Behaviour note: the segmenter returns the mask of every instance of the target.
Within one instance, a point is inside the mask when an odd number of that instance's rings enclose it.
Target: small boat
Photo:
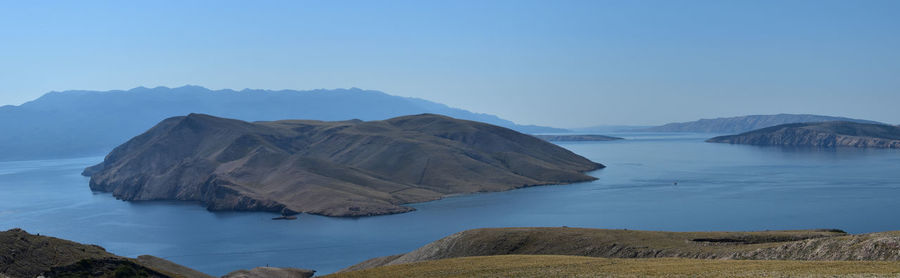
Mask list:
[[[281,209],[281,216],[272,218],[272,220],[293,220],[297,219],[297,216],[298,212],[293,211],[286,208]]]

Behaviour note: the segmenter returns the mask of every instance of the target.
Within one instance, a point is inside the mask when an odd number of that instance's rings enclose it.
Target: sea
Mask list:
[[[110,193],[92,192],[80,171],[103,160],[102,155],[79,158],[0,162],[0,231],[19,227],[29,232],[102,246],[114,254],[132,257],[148,253],[218,277],[234,270],[265,266],[310,268],[325,275],[374,257],[404,253],[441,238],[463,230],[490,227],[586,227],[593,228],[674,231],[745,231],[830,228],[857,234],[900,229],[900,150],[841,148],[789,148],[705,143],[713,134],[675,133],[610,133],[626,140],[595,142],[556,142],[561,146],[608,167],[587,173],[599,179],[585,183],[531,187],[512,191],[454,196],[440,200],[409,205],[417,211],[394,215],[354,218],[338,218],[301,214],[297,220],[270,220],[275,214],[256,212],[210,212],[198,203],[161,201],[128,202],[115,199]]]

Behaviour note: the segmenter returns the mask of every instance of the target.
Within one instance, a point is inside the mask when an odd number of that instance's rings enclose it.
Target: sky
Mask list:
[[[796,1],[665,1],[563,1],[182,1],[0,1],[0,105],[18,105],[50,91],[129,89],[135,87],[198,85],[214,89],[273,89],[364,88],[402,96],[421,98],[476,112],[494,114],[518,123],[566,127],[601,125],[650,125],[707,118],[753,114],[804,113],[854,117],[899,124],[900,115],[900,1]]]

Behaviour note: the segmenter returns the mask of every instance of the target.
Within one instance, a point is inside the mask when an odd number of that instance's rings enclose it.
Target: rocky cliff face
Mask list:
[[[90,185],[93,190],[112,192],[115,197],[126,200],[181,200],[200,201],[212,210],[243,210],[301,212],[331,216],[360,216],[398,213],[413,210],[401,204],[434,200],[449,194],[498,191],[536,185],[569,183],[594,180],[584,172],[604,167],[548,142],[498,126],[429,114],[402,117],[381,121],[363,122],[358,120],[338,122],[304,121],[246,122],[198,114],[170,118],[113,150],[102,163],[85,170],[84,174],[91,177]]]
[[[758,130],[736,135],[722,136],[709,139],[707,142],[739,144],[762,145],[798,146],[823,147],[851,147],[874,148],[900,148],[900,128],[893,126],[886,125],[864,124],[848,122],[826,122],[822,123],[807,123],[782,125]]]

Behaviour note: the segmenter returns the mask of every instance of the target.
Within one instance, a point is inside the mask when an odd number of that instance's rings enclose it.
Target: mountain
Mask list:
[[[299,91],[287,90],[276,91],[262,90],[211,90],[195,85],[175,88],[158,87],[154,88],[139,87],[126,91],[77,91],[51,92],[33,101],[17,106],[0,106],[0,160],[29,159],[96,155],[108,152],[117,145],[147,130],[162,119],[192,113],[204,113],[250,121],[289,119],[343,120],[355,119],[370,120],[380,120],[404,115],[430,113],[489,123],[528,133],[551,132],[563,132],[567,130],[544,127],[519,125],[492,115],[475,113],[420,99],[393,96],[377,91],[353,89]]]
[[[371,259],[344,269],[339,272],[357,271],[377,267],[464,257],[508,255],[558,255],[611,258],[683,258],[719,260],[726,259],[751,260],[840,260],[900,261],[900,231],[852,235],[836,230],[763,231],[759,232],[677,232],[618,230],[560,227],[541,228],[491,228],[463,231],[432,242],[408,253]]]
[[[840,117],[800,114],[778,114],[776,115],[752,115],[726,118],[706,119],[691,122],[673,123],[660,126],[643,129],[639,131],[660,132],[688,132],[711,133],[721,133],[734,134],[783,124],[794,123],[821,122],[832,121],[843,121],[874,124],[882,124],[878,122]]]
[[[596,179],[582,173],[604,167],[556,145],[503,127],[431,114],[399,117],[386,120],[365,122],[358,120],[328,122],[304,120],[290,120],[253,123],[198,114],[166,119],[146,132],[117,147],[99,164],[85,170],[93,190],[112,192],[115,197],[125,200],[179,200],[200,201],[211,210],[244,210],[300,212],[330,216],[364,216],[406,212],[414,209],[401,204],[435,200],[450,194],[500,191],[529,186],[589,181]]]
[[[735,135],[721,136],[710,139],[706,142],[739,144],[793,146],[826,147],[852,147],[875,148],[900,148],[900,127],[880,124],[868,124],[849,122],[823,122],[819,123],[802,123],[781,125],[757,130]]]

